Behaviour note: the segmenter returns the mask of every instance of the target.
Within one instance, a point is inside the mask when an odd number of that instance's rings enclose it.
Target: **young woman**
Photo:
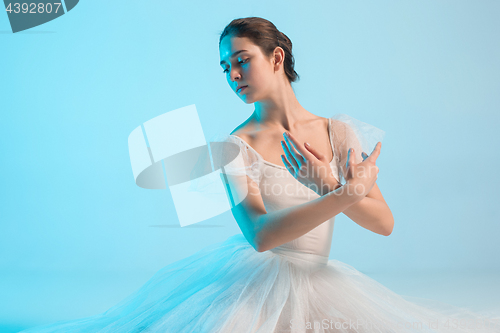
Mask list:
[[[376,183],[378,171],[376,160],[380,154],[383,131],[343,114],[336,114],[329,118],[319,117],[304,109],[297,100],[291,85],[298,77],[294,69],[291,41],[270,22],[257,16],[232,21],[221,34],[219,44],[221,65],[231,89],[246,103],[254,103],[255,109],[252,116],[224,139],[226,144],[237,148],[238,162],[223,165],[223,175],[233,207],[232,212],[242,232],[161,269],[142,287],[118,304],[101,315],[34,328],[25,332],[195,332],[199,333],[232,332],[242,333],[307,332],[500,332],[499,322],[467,310],[436,302],[416,303],[395,293],[347,264],[329,258],[335,216],[342,212],[363,227],[381,235],[390,236],[394,223],[393,216]],[[365,154],[368,149],[373,149],[370,155]]]

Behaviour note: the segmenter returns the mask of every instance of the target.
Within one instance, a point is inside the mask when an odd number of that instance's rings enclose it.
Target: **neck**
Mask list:
[[[281,131],[288,131],[293,133],[302,121],[306,121],[315,117],[313,114],[303,108],[298,101],[290,84],[287,82],[282,84],[272,92],[270,92],[271,97],[259,100],[260,101],[254,103],[255,109],[251,117],[256,123],[266,128],[270,128],[277,129]]]

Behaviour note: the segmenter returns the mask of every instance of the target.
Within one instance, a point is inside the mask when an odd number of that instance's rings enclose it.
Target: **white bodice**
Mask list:
[[[270,212],[292,207],[318,198],[318,194],[295,179],[286,168],[265,161],[262,165],[262,179],[259,186],[266,210]],[[332,239],[335,217],[333,217],[300,237],[277,247],[278,248],[303,252],[316,254],[329,257]],[[331,165],[335,176],[337,177],[338,172],[334,162],[329,165]]]
[[[276,211],[305,203],[320,197],[317,193],[300,183],[284,166],[275,164],[267,161],[245,141],[236,135],[229,135],[227,140],[239,146],[241,155],[244,162],[244,169],[232,168],[225,171],[230,174],[247,174],[259,187],[265,207],[268,212]],[[328,130],[330,145],[333,153],[333,157],[329,164],[332,169],[334,176],[341,184],[345,183],[347,152],[350,147],[356,151],[352,157],[357,164],[363,161],[361,152],[371,153],[378,141],[382,141],[385,132],[373,126],[358,120],[345,114],[336,114],[328,119]],[[284,251],[315,254],[319,256],[328,257],[330,251],[332,240],[335,216],[296,239],[270,250],[275,252]]]
[[[316,192],[299,182],[284,166],[278,165],[267,161],[245,141],[238,136],[230,135],[245,146],[246,156],[252,156],[255,161],[252,167],[258,169],[259,187],[267,213],[295,206],[318,198],[320,196]],[[328,257],[331,246],[335,217],[333,217],[300,237],[277,247],[271,250],[289,250],[310,253]],[[339,181],[339,170],[338,165],[339,155],[334,146],[332,126],[332,118],[328,118],[328,126],[329,140],[333,155],[330,165],[332,169],[334,177]]]

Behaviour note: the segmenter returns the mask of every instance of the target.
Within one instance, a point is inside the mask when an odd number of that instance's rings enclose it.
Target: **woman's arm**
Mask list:
[[[391,211],[384,199],[376,183],[366,197],[347,208],[343,213],[360,226],[374,232],[388,237],[392,232],[394,225],[394,219]]]
[[[348,183],[316,199],[291,207],[272,212],[267,212],[258,186],[249,176],[224,175],[224,179],[231,204],[231,211],[243,234],[249,243],[257,252],[263,252],[291,241],[305,234],[343,211],[363,198],[365,195],[356,193]]]
[[[258,216],[255,223],[256,227],[256,232],[255,239],[258,252],[266,251],[291,241],[303,235],[335,216],[342,212],[352,205],[362,199],[347,186],[343,186],[325,195],[318,198],[299,205],[264,214]]]
[[[388,236],[391,234],[394,226],[394,219],[391,211],[382,195],[382,194],[376,183],[370,191],[364,198],[348,207],[343,213],[360,226],[371,231],[381,235]],[[324,191],[319,195],[323,195],[338,187],[339,183],[335,180],[335,184],[328,184],[324,187]]]

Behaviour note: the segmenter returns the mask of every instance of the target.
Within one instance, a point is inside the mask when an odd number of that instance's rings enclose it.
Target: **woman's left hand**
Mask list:
[[[342,186],[333,175],[333,172],[327,157],[319,152],[314,148],[306,143],[303,146],[290,134],[286,131],[283,135],[285,139],[281,144],[286,156],[281,155],[283,162],[290,173],[301,183],[320,195],[323,195]]]

